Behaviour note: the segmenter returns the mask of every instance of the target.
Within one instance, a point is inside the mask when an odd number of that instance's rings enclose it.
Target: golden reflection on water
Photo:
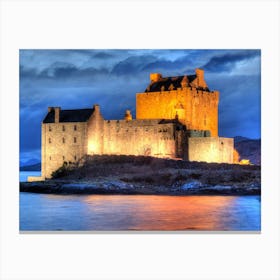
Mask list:
[[[229,217],[229,214],[234,204],[236,197],[224,196],[160,196],[150,195],[152,196],[136,195],[132,196],[116,195],[107,196],[101,195],[93,195],[83,198],[93,214],[93,218],[100,213],[111,220],[111,225],[112,229],[117,225],[122,224],[123,229],[136,230],[224,230],[228,229],[225,223],[234,222],[235,217]]]
[[[82,231],[102,231],[157,230],[157,231],[164,230],[174,231],[179,230],[205,230],[209,231],[213,230],[217,231],[236,230],[256,231],[261,229],[260,208],[260,196],[171,196],[149,195],[65,195],[20,193],[20,230],[59,230]]]

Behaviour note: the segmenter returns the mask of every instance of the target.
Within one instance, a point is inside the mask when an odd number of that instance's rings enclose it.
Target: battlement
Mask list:
[[[146,89],[145,92],[160,92],[167,91],[176,90],[188,87],[195,88],[205,91],[209,91],[209,90],[206,83],[204,79],[204,70],[196,68],[195,73],[197,74],[193,75],[178,76],[172,77],[164,77],[159,73],[151,73],[150,76],[150,83]]]
[[[210,91],[204,79],[204,69],[195,69],[195,75],[188,75],[172,77],[164,77],[158,73],[151,73],[150,78],[151,82],[143,93],[136,93],[136,119],[177,119],[191,130],[210,131],[211,136],[218,136],[218,115],[219,91]]]
[[[151,73],[150,76],[150,80],[153,84],[153,82],[157,82],[161,80],[162,79],[162,75],[159,73]]]

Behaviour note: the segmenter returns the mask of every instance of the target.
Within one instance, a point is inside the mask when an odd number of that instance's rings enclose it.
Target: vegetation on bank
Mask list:
[[[260,166],[231,164],[225,164],[198,162],[191,162],[180,160],[165,159],[143,156],[109,155],[111,156],[101,155],[87,156],[82,163],[65,163],[51,175],[53,179],[74,180],[92,180],[98,178],[116,178],[127,183],[138,183],[146,185],[170,185],[197,180],[203,184],[212,185],[225,185],[234,184],[243,185],[255,183],[260,184],[261,177],[260,172]]]

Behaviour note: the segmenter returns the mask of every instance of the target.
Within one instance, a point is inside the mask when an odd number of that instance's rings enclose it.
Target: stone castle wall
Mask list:
[[[203,161],[207,162],[226,163],[233,163],[233,138],[213,137],[189,137],[188,140],[188,161]]]
[[[175,157],[175,135],[174,124],[170,123],[164,124],[158,124],[159,120],[101,120],[101,118],[97,116],[97,121],[94,117],[89,124],[88,132],[88,154],[129,155],[147,155],[159,157]]]
[[[218,136],[218,108],[219,92],[216,91],[212,92],[202,90],[198,90],[195,88],[188,87],[184,88],[180,88],[176,90],[157,92],[138,93],[136,96],[136,119],[174,119],[177,114],[179,121],[186,125],[187,129],[206,130],[210,130],[211,136],[215,137]]]
[[[42,177],[50,178],[52,172],[62,166],[64,162],[76,162],[82,158],[86,154],[87,150],[87,122],[75,122],[61,123],[43,123],[42,126]]]

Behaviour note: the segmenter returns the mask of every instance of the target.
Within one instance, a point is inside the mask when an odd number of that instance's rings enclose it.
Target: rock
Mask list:
[[[185,184],[181,186],[181,190],[185,190],[196,189],[202,187],[202,183],[199,181],[194,181],[186,183]]]

